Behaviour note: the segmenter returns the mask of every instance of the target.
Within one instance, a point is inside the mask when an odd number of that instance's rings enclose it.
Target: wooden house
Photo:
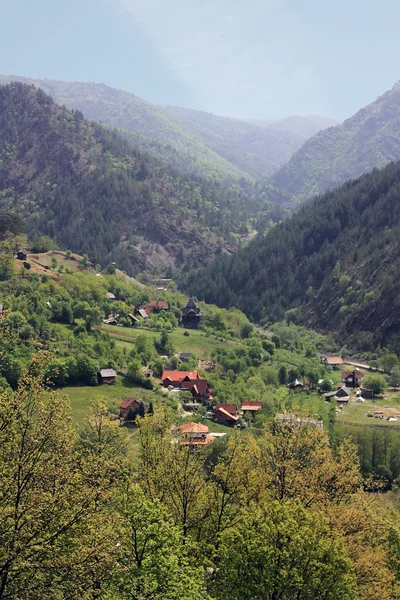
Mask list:
[[[374,392],[371,390],[370,389],[361,387],[360,390],[361,394],[364,399],[373,399],[374,397]]]
[[[343,371],[342,374],[342,382],[347,386],[351,386],[352,388],[359,387],[361,383],[361,379],[363,378],[363,373],[358,370],[354,370],[349,372],[347,371]]]
[[[120,414],[119,412],[121,418],[126,418],[126,417],[130,410],[134,410],[138,408],[139,404],[140,403],[136,400],[132,398],[126,397],[121,403],[119,407],[120,411]]]
[[[244,401],[242,404],[241,410],[245,413],[247,412],[253,415],[258,411],[262,409],[262,403],[257,401]]]
[[[324,360],[325,367],[331,367],[334,369],[338,368],[339,366],[343,365],[343,360],[341,357],[337,356],[330,357],[326,356]]]
[[[177,436],[180,445],[185,446],[199,446],[206,445],[214,439],[209,435],[209,428],[205,425],[199,423],[189,422],[173,428],[173,432]]]
[[[114,369],[106,368],[108,369],[101,369],[99,375],[100,383],[103,384],[113,384],[115,383],[117,374]]]
[[[191,329],[196,329],[199,327],[200,321],[202,317],[200,309],[191,297],[186,306],[182,310],[180,319],[180,323],[183,327]]]
[[[237,405],[232,403],[217,403],[215,409],[215,415],[214,419],[219,422],[223,424],[232,426],[236,425],[239,419],[238,411],[237,409]]]
[[[201,402],[206,402],[212,398],[212,394],[213,390],[208,384],[207,380],[198,378],[196,379],[191,379],[187,380],[186,378],[182,382],[180,386],[182,390],[186,390],[191,392],[193,398]]]

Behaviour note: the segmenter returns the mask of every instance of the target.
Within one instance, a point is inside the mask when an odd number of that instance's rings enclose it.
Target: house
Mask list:
[[[278,414],[276,418],[279,422],[288,424],[293,427],[298,427],[311,426],[323,429],[323,421],[319,419],[314,419],[306,417],[300,417],[296,414],[286,413]]]
[[[119,412],[121,418],[126,418],[126,417],[130,410],[134,410],[138,408],[139,404],[140,403],[136,400],[132,398],[126,397],[121,403],[119,407],[120,411],[120,414]]]
[[[360,392],[363,398],[368,399],[373,399],[374,395],[374,392],[371,390],[370,389],[361,387],[360,390]]]
[[[215,415],[214,419],[219,422],[224,424],[233,426],[237,423],[239,419],[238,412],[236,404],[224,403],[217,403],[215,409]]]
[[[169,308],[169,306],[167,302],[163,300],[154,300],[149,303],[150,308],[151,306],[154,312],[158,313],[159,312],[162,310],[168,310]]]
[[[201,402],[205,402],[212,399],[212,394],[213,390],[208,384],[207,380],[198,378],[199,379],[188,379],[183,380],[180,386],[182,390],[186,390],[191,392],[193,397],[197,400]]]
[[[116,299],[115,295],[111,292],[109,292],[106,294],[106,298],[110,300],[114,300]]]
[[[106,319],[103,319],[103,323],[109,325],[118,325],[117,316],[111,316]]]
[[[192,358],[193,354],[194,353],[185,352],[181,352],[177,354],[177,356],[178,360],[182,363],[189,361]]]
[[[351,390],[344,385],[340,386],[339,386],[335,393],[336,397],[339,398],[349,398],[351,394]]]
[[[16,255],[16,258],[19,260],[25,261],[27,257],[27,253],[22,250],[19,250]]]
[[[322,394],[326,401],[330,402],[332,399],[336,400],[336,391],[332,391],[330,392]]]
[[[149,315],[148,314],[144,309],[140,308],[139,310],[138,308],[138,312],[143,319],[145,320],[147,319]]]
[[[187,382],[191,380],[196,380],[201,379],[196,371],[191,372],[187,371],[164,370],[161,377],[161,381],[164,387],[174,386],[173,387],[181,388],[183,382]]]
[[[108,369],[101,369],[99,375],[100,382],[103,384],[107,383],[108,384],[113,384],[115,383],[117,374],[114,369],[112,369],[106,368]]]
[[[342,382],[346,385],[348,385],[354,388],[360,386],[361,380],[363,377],[363,373],[358,370],[354,370],[349,372],[347,371],[343,371],[342,374]]]
[[[180,319],[180,323],[183,327],[188,328],[195,329],[199,327],[200,321],[202,317],[200,309],[191,297],[186,306],[182,310]]]
[[[324,361],[325,367],[329,367],[329,366],[335,369],[342,365],[343,365],[343,360],[341,357],[335,356],[333,357],[325,357]]]
[[[257,401],[244,401],[242,404],[241,411],[242,409],[243,413],[248,412],[254,415],[256,412],[262,409],[262,403]]]
[[[209,434],[209,428],[205,425],[199,423],[189,422],[190,423],[185,423],[179,426],[175,426],[172,431],[176,434],[179,440],[180,445],[189,446],[193,446],[206,445],[214,439]]]

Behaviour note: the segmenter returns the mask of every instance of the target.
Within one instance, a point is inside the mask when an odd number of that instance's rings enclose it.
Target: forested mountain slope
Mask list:
[[[231,177],[239,179],[243,177],[260,179],[269,176],[285,163],[307,138],[323,126],[327,126],[331,121],[318,117],[314,118],[311,134],[308,117],[294,117],[296,123],[289,121],[281,128],[278,121],[271,130],[253,122],[221,117],[199,111],[174,107],[157,106],[132,94],[100,84],[83,82],[66,82],[43,79],[33,79],[10,75],[0,75],[0,83],[6,84],[15,81],[31,84],[41,88],[59,104],[82,111],[85,117],[111,127],[118,128],[120,132],[129,142],[184,172],[196,173],[220,179]],[[304,120],[304,129],[300,125]]]
[[[271,184],[294,202],[302,201],[320,193],[339,186],[349,179],[358,177],[364,173],[369,172],[375,167],[382,168],[389,162],[400,159],[400,83],[397,83],[392,89],[339,125],[321,131],[307,141],[271,179]]]
[[[182,176],[163,166],[155,160],[132,149],[118,136],[96,124],[87,122],[79,111],[71,112],[59,106],[41,90],[18,83],[0,87],[0,210],[18,212],[28,220],[28,231],[31,236],[41,233],[50,235],[64,248],[87,253],[103,264],[113,260],[132,275],[139,270],[184,265],[200,266],[212,260],[216,252],[232,247],[234,231],[247,233],[246,222],[257,201],[244,196],[238,187],[223,187],[211,181]]]
[[[254,319],[264,321],[281,319],[285,316],[298,322],[310,325],[323,331],[335,331],[359,349],[368,349],[379,344],[390,344],[399,353],[400,311],[400,163],[392,163],[383,170],[376,170],[321,197],[263,236],[259,236],[245,248],[232,257],[222,257],[206,269],[190,276],[186,289],[199,298],[225,306],[237,306]]]

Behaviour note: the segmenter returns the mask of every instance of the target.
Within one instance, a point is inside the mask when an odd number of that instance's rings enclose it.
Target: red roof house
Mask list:
[[[349,371],[351,372],[346,371],[342,372],[342,382],[347,385],[349,385],[353,387],[359,387],[359,386],[364,375],[361,371],[357,370]]]
[[[193,397],[201,401],[205,401],[211,399],[213,390],[205,379],[191,379],[189,380],[184,380],[181,385],[181,388],[191,392]]]
[[[119,407],[120,411],[120,417],[126,417],[126,416],[131,409],[133,410],[139,406],[139,402],[136,400],[132,398],[126,397],[121,403]]]
[[[219,421],[228,425],[232,425],[236,424],[239,418],[236,404],[224,403],[217,403],[215,409],[215,420]]]

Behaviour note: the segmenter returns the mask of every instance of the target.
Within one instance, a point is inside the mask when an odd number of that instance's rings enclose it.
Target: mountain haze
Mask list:
[[[293,202],[299,202],[338,186],[350,179],[354,179],[376,167],[381,168],[389,162],[400,159],[400,83],[396,83],[392,89],[339,125],[321,131],[309,139],[270,180],[271,185]]]
[[[121,134],[133,145],[142,149],[183,172],[192,172],[219,179],[234,178],[262,179],[272,174],[283,165],[314,131],[332,122],[321,117],[311,117],[313,123],[310,134],[310,116],[304,118],[304,127],[300,125],[304,117],[295,117],[295,123],[288,119],[286,125],[273,124],[272,129],[238,119],[221,117],[199,111],[177,107],[157,106],[132,94],[100,84],[84,82],[66,82],[44,79],[35,79],[9,75],[0,75],[0,83],[6,84],[15,81],[32,84],[44,90],[59,104],[82,111],[85,117],[111,127],[119,129]]]

